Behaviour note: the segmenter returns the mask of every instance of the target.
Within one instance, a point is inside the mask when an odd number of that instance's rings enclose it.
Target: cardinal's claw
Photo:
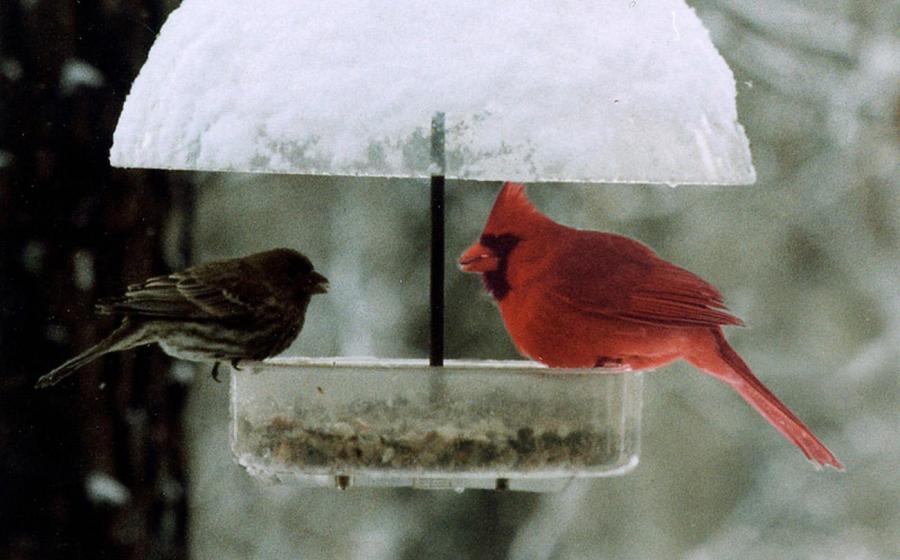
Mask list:
[[[215,362],[211,373],[212,377],[217,383],[221,382],[219,378],[219,368],[221,363],[217,361],[218,362]]]
[[[630,364],[626,364],[622,358],[611,358],[602,356],[597,358],[594,367],[604,369],[610,372],[629,372],[633,370]]]
[[[233,359],[231,362],[231,367],[237,371],[241,371],[241,369],[239,366],[240,360],[238,359]]]
[[[621,367],[624,361],[620,358],[612,358],[604,356],[599,356],[594,365],[595,368],[612,368]]]

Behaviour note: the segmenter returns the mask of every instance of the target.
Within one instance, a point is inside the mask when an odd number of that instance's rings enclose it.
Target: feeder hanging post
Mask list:
[[[431,177],[431,264],[430,287],[430,366],[443,366],[444,358],[444,290],[445,256],[445,170],[446,166],[445,155],[445,113],[439,112],[433,116],[431,126],[431,149],[432,163],[435,169]]]

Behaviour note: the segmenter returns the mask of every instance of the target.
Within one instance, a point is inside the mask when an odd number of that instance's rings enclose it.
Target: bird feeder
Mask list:
[[[410,486],[420,488],[556,490],[576,478],[622,474],[637,465],[640,435],[641,374],[544,368],[530,362],[443,361],[444,181],[486,181],[700,184],[744,184],[755,182],[747,138],[737,120],[734,78],[696,14],[680,0],[602,3],[583,0],[563,4],[465,1],[437,4],[420,0],[244,3],[221,0],[185,0],[166,21],[126,101],[115,133],[110,159],[113,166],[219,171],[421,178],[429,182],[432,214],[431,349],[429,360],[331,358],[267,360],[232,371],[232,449],[249,474],[270,481],[311,486]]]

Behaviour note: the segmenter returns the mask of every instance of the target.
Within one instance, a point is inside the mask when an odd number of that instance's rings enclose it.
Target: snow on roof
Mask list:
[[[546,2],[460,0],[449,4],[424,0],[365,0],[234,2],[219,0],[186,0],[167,20],[128,96],[116,130],[110,160],[115,166],[288,173],[425,177],[432,173],[429,130],[434,113],[446,113],[447,177],[488,180],[692,183],[749,183],[755,180],[747,139],[736,117],[734,78],[696,14],[680,0],[597,2],[593,0]]]

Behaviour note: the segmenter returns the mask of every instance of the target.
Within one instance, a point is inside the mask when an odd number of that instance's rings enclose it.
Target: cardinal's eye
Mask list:
[[[486,234],[481,236],[480,243],[487,248],[492,250],[499,256],[505,256],[520,242],[520,238],[512,234],[492,235]]]

